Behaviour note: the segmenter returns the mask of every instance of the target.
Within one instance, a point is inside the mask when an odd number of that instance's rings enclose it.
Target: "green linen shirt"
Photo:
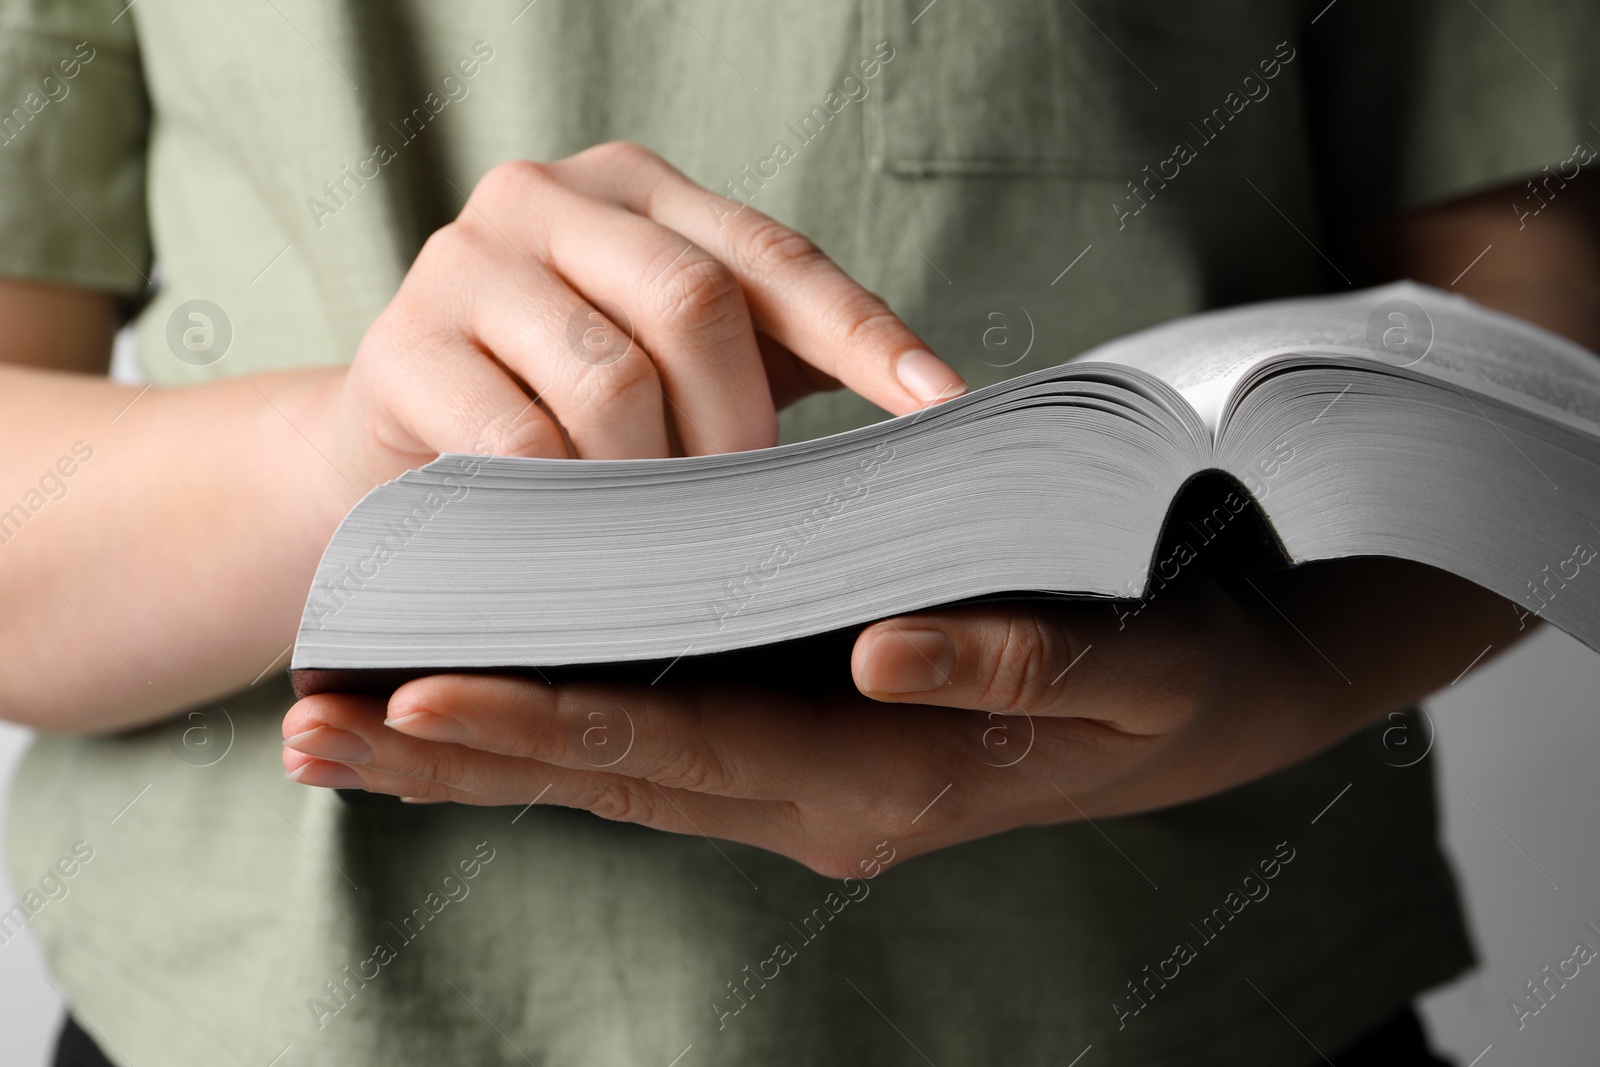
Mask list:
[[[450,219],[487,168],[509,158],[555,159],[612,138],[650,145],[689,174],[807,232],[977,385],[1064,360],[1098,341],[1203,307],[1346,285],[1324,233],[1539,172],[1600,137],[1583,119],[1596,100],[1593,4],[1098,0],[466,1],[0,0],[0,273],[141,296],[137,333],[143,370],[162,386],[349,358],[429,233]],[[1291,770],[1204,801],[1143,816],[1013,831],[896,865],[869,881],[841,885],[756,849],[607,822],[569,810],[356,803],[281,778],[278,722],[293,698],[278,672],[214,706],[175,710],[172,723],[109,738],[41,736],[18,774],[7,833],[20,910],[0,916],[0,939],[26,924],[42,942],[55,980],[114,1060],[127,1065],[650,1064],[1303,1064],[1318,1061],[1472,961],[1458,900],[1438,844],[1431,769],[1359,737]],[[167,334],[176,307],[194,298],[214,302],[232,327],[227,355],[205,367],[179,357]],[[882,415],[840,392],[808,399],[783,415],[786,440],[838,431]]]

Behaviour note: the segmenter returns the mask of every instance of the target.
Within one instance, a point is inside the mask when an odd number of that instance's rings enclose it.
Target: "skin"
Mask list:
[[[0,579],[30,598],[31,627],[10,619],[8,638],[72,671],[7,670],[0,686],[7,716],[53,729],[99,729],[145,721],[247,682],[292,635],[303,591],[333,524],[363,488],[448,449],[589,457],[713,451],[771,443],[773,408],[834,378],[894,412],[913,410],[960,386],[924,360],[920,390],[897,386],[893,369],[920,341],[809,246],[752,212],[716,231],[704,198],[642,150],[609,145],[555,166],[514,165],[491,171],[458,222],[431,240],[347,371],[298,372],[153,393],[119,438],[49,537],[17,536],[36,572],[74,563],[70,589],[52,590],[14,566]],[[286,773],[301,783],[477,804],[555,803],[676,832],[710,834],[771,849],[831,877],[849,874],[887,838],[900,859],[1016,827],[1158,808],[1202,797],[1296,763],[1453,680],[1487,646],[1498,652],[1522,634],[1506,601],[1446,574],[1392,561],[1358,561],[1257,578],[1254,588],[1227,587],[1195,570],[1122,629],[1105,609],[1033,604],[922,613],[864,628],[850,662],[858,692],[813,698],[715,685],[636,687],[449,675],[417,680],[385,701],[327,694],[299,702],[284,719]],[[1587,202],[1578,192],[1518,231],[1512,188],[1398,220],[1349,253],[1366,255],[1368,281],[1403,274],[1444,287],[1488,243],[1497,246],[1455,289],[1600,348],[1600,270]],[[114,413],[133,393],[85,379],[8,370],[5,430],[33,454],[4,461],[13,484],[26,483],[54,444]],[[624,309],[646,361],[604,384],[583,367],[541,362],[541,352],[562,351],[571,310],[606,302]],[[252,454],[308,458],[243,476],[192,448],[164,484],[150,484],[151,460],[171,461],[174,424]],[[119,542],[154,576],[145,580],[115,548],[92,551],[95,520],[132,528]],[[165,547],[175,519],[195,521],[181,546]],[[86,617],[111,628],[98,648]],[[263,514],[261,499],[304,501]],[[218,634],[212,618],[252,619]]]
[[[487,172],[458,218],[431,237],[347,368],[313,368],[146,392],[104,379],[118,309],[109,295],[0,280],[0,510],[22,499],[77,441],[94,450],[54,499],[3,533],[0,600],[14,607],[0,619],[0,717],[51,731],[102,731],[144,724],[244,687],[286,658],[317,561],[340,518],[371,487],[448,450],[551,457],[618,458],[744,450],[776,442],[775,408],[817,389],[846,385],[896,415],[960,393],[965,386],[891,311],[795,232],[706,191],[638,146],[613,143],[553,164],[509,163]],[[581,359],[568,338],[573,319],[618,339],[618,348]],[[590,301],[616,308],[627,328],[606,322]]]
[[[386,700],[326,694],[300,701],[284,720],[286,773],[299,782],[474,804],[558,804],[669,831],[732,839],[783,854],[830,878],[852,875],[880,841],[892,841],[900,859],[1018,827],[1151,810],[1202,798],[1295,764],[1450,683],[1528,633],[1511,604],[1479,587],[1430,568],[1398,561],[1364,560],[1317,565],[1225,586],[1194,567],[1125,627],[1103,606],[1022,604],[928,612],[869,625],[855,642],[850,666],[858,692],[804,698],[770,690],[711,685],[550,684],[522,678],[438,676],[410,682]],[[1507,207],[1521,192],[1512,186],[1396,220],[1344,250],[1369,282],[1402,275],[1458,291],[1600,349],[1600,249],[1589,192],[1580,188],[1523,229]],[[1490,243],[1498,254],[1457,276]]]

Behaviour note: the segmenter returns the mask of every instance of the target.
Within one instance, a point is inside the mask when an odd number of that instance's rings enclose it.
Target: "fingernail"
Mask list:
[[[867,693],[902,694],[925,692],[947,685],[954,666],[954,646],[943,631],[919,629],[909,630],[890,628],[880,634],[869,649],[863,673],[862,688]]]
[[[358,772],[343,764],[313,760],[284,775],[291,781],[310,786],[337,789],[360,788],[363,782]]]
[[[370,762],[373,754],[371,747],[357,735],[327,726],[318,726],[284,740],[283,746],[313,757],[345,763],[362,764]]]
[[[455,719],[427,711],[418,711],[386,720],[386,725],[406,735],[426,740],[453,743],[460,743],[468,741],[471,735],[464,725]]]
[[[923,349],[913,349],[900,355],[895,365],[895,374],[902,386],[909,392],[925,403],[947,400],[967,392],[967,385],[952,369],[931,352]]]

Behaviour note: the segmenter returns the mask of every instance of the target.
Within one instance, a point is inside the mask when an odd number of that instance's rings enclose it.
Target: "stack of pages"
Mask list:
[[[1347,295],[1276,302],[1191,316],[1103,345],[1064,365],[1033,372],[924,411],[822,439],[746,453],[658,460],[580,462],[449,454],[374,490],[351,511],[327,547],[308,598],[291,665],[297,691],[385,691],[409,677],[454,670],[536,671],[609,665],[644,677],[672,663],[853,630],[871,621],[936,605],[1011,594],[1138,599],[1159,579],[1157,551],[1175,502],[1190,483],[1221,488],[1183,519],[1201,538],[1239,519],[1264,526],[1263,554],[1290,564],[1352,556],[1394,556],[1455,572],[1600,649],[1600,498],[1600,356],[1549,333],[1436,290],[1404,283]]]

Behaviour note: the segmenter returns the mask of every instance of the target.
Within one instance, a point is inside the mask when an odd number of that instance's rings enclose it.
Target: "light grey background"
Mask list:
[[[1447,841],[1462,877],[1485,966],[1466,979],[1427,998],[1424,1008],[1437,1045],[1457,1056],[1459,1067],[1563,1067],[1600,1061],[1600,965],[1590,965],[1520,1030],[1507,1002],[1544,968],[1568,958],[1580,938],[1600,949],[1600,940],[1584,923],[1600,923],[1600,848],[1595,847],[1600,803],[1600,656],[1549,628],[1447,690],[1428,705],[1438,728]],[[62,1000],[47,981],[30,934],[0,947],[0,1058],[7,1067],[43,1066],[63,1009]],[[8,792],[12,768],[26,742],[27,731],[0,723],[0,780]],[[17,899],[14,890],[0,874],[0,907]]]

